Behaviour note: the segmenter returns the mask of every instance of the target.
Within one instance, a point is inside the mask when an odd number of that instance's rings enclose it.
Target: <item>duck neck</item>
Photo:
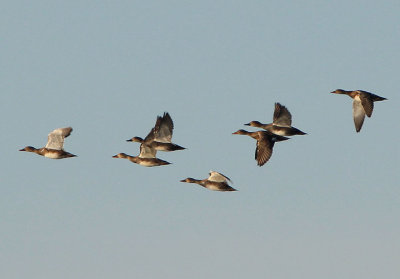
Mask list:
[[[44,156],[44,155],[45,154],[47,150],[44,146],[43,148],[37,149],[36,148],[31,152],[33,152],[39,155]]]

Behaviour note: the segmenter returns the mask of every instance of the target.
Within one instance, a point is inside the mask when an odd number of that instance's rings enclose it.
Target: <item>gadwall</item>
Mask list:
[[[275,108],[273,116],[273,123],[263,124],[258,121],[252,121],[246,124],[245,125],[264,129],[277,135],[284,136],[303,135],[307,134],[296,128],[291,126],[292,122],[292,118],[291,114],[287,108],[279,103],[275,103]]]
[[[379,101],[387,100],[387,99],[366,91],[358,90],[352,91],[348,91],[341,89],[335,89],[337,90],[330,92],[336,94],[343,94],[347,95],[353,99],[353,115],[356,132],[360,132],[366,115],[371,118],[374,106],[374,102]]]
[[[214,171],[210,171],[208,179],[204,179],[200,180],[191,178],[190,177],[182,180],[179,182],[194,183],[200,185],[210,190],[217,191],[238,191],[232,187],[227,183],[232,181],[229,178],[222,174],[218,172]]]
[[[169,162],[156,158],[156,154],[157,150],[143,143],[140,146],[140,154],[137,156],[131,156],[124,153],[120,153],[111,157],[116,158],[118,158],[127,159],[132,162],[143,166],[150,167],[165,165],[171,164]]]
[[[41,148],[37,149],[31,146],[26,146],[25,148],[18,150],[21,151],[32,152],[45,157],[53,159],[60,159],[72,157],[76,157],[77,155],[72,154],[68,152],[64,151],[63,146],[64,142],[64,138],[68,137],[71,133],[73,129],[70,127],[63,128],[59,128],[54,130],[48,134],[48,140],[46,146]]]

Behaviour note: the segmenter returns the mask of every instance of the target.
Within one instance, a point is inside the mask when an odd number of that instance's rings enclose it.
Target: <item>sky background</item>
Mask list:
[[[360,278],[400,278],[399,106],[400,20],[400,1],[231,1],[38,1],[6,1],[0,10],[1,64],[0,75],[1,151],[0,206],[0,277],[9,279],[76,278],[283,278],[333,279]],[[252,120],[271,122],[275,101],[287,106],[293,117],[293,125],[309,134],[276,144],[271,160],[260,169],[254,159],[255,141],[249,137],[231,134]],[[159,152],[158,157],[174,164],[168,166],[147,168],[111,156],[121,152],[137,156],[140,145],[124,141],[133,136],[146,136],[163,111],[171,113],[175,126],[173,141],[188,150],[167,153]],[[352,99],[328,93],[338,88],[366,90],[389,99],[375,104],[373,116],[366,119],[360,133],[356,134],[352,118]],[[52,129],[71,125],[74,129],[64,148],[79,157],[63,160],[53,160],[17,150],[28,145],[43,147]],[[185,177],[206,178],[210,169],[230,176],[239,192],[213,192],[194,184],[179,183]]]

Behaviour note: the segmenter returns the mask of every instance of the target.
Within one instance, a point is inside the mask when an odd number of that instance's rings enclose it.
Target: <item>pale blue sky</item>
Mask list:
[[[30,278],[142,278],[296,278],[319,279],[374,278],[397,279],[400,273],[399,117],[400,1],[232,1],[39,1],[6,1],[0,10],[1,66],[0,72],[2,145],[0,200],[0,277],[9,279]],[[275,101],[286,105],[292,113],[294,126],[309,134],[276,144],[271,160],[260,169],[254,159],[255,140],[230,134],[252,120],[271,121]],[[139,145],[124,141],[133,136],[145,136],[163,111],[169,111],[175,123],[174,142],[189,149],[183,151],[157,154],[173,164],[163,167],[148,168],[110,157],[117,153],[138,154]],[[366,120],[360,134],[355,133],[350,97],[330,94],[336,88],[367,90],[389,99],[375,104],[373,117]],[[27,145],[44,146],[50,130],[71,125],[74,129],[64,148],[80,157],[62,160],[52,160],[17,150]],[[212,192],[195,185],[179,183],[185,177],[204,178],[211,168],[230,177],[239,191],[232,193]]]

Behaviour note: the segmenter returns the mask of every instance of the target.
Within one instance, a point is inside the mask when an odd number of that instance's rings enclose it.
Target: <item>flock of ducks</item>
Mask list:
[[[152,128],[148,135],[143,139],[140,137],[134,137],[126,141],[129,142],[140,142],[140,152],[138,156],[131,156],[124,153],[120,153],[112,157],[117,158],[127,159],[134,163],[144,166],[149,167],[165,165],[171,164],[169,162],[156,158],[157,151],[172,151],[181,150],[185,149],[185,148],[171,142],[174,127],[172,119],[168,113],[164,113],[162,117],[158,115],[154,128]]]
[[[257,141],[256,145],[255,158],[259,166],[263,166],[271,158],[273,149],[275,142],[289,140],[288,136],[301,135],[306,135],[306,133],[292,126],[292,118],[291,114],[287,108],[279,103],[275,103],[275,108],[273,116],[273,122],[268,124],[263,124],[258,121],[252,121],[244,125],[264,129],[255,132],[251,132],[241,129],[233,133],[239,135],[246,135],[253,138]],[[169,113],[165,112],[163,116],[158,116],[155,125],[144,139],[136,136],[126,141],[131,142],[136,142],[140,143],[140,151],[138,156],[133,156],[122,153],[117,154],[111,157],[116,158],[127,159],[132,162],[143,166],[150,167],[166,165],[171,163],[156,157],[157,151],[171,151],[184,150],[185,148],[172,142],[172,138],[174,125]],[[353,116],[356,132],[360,132],[362,126],[366,115],[371,118],[374,102],[386,100],[386,98],[361,90],[349,91],[338,89],[330,93],[347,95],[353,99]],[[45,157],[53,159],[64,159],[77,156],[68,152],[63,149],[64,139],[70,135],[73,129],[70,127],[56,129],[49,134],[46,146],[38,149],[31,146],[27,146],[19,151],[32,152]],[[180,182],[195,183],[208,189],[216,191],[237,191],[228,184],[232,181],[227,176],[215,171],[210,171],[208,178],[200,180],[188,177]]]

